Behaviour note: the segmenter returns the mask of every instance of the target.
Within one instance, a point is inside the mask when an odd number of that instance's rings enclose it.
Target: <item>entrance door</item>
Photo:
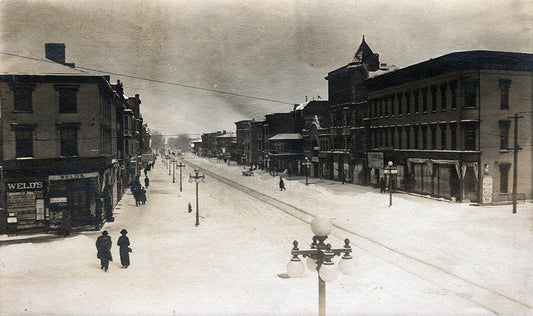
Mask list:
[[[89,207],[87,204],[87,190],[82,190],[76,189],[78,190],[74,190],[68,191],[68,207],[71,214],[71,218],[73,226],[78,226],[82,225],[87,224],[87,216],[89,212]]]

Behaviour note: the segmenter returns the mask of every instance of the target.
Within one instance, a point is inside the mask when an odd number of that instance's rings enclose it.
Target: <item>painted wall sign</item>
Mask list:
[[[368,167],[371,168],[377,169],[381,169],[384,167],[383,152],[369,152],[367,153],[368,161]]]
[[[15,183],[6,183],[6,187],[7,191],[32,190],[36,190],[43,189],[44,187],[44,183],[42,182],[17,182]]]

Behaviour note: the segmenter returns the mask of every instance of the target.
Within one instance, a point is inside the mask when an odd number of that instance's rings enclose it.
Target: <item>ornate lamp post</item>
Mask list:
[[[191,183],[194,181],[196,184],[196,221],[195,226],[199,226],[199,217],[198,198],[198,183],[204,179],[205,177],[205,175],[199,175],[200,170],[196,169],[194,170],[195,174],[196,175],[190,175],[189,182]]]
[[[266,164],[266,165],[269,175],[271,174],[270,169],[270,163],[271,159],[270,159],[268,154],[265,154],[265,156],[264,160]]]
[[[186,167],[185,166],[181,161],[175,166],[178,167],[180,170],[180,192],[182,192],[182,168]]]
[[[306,183],[306,187],[308,184],[308,175],[309,167],[311,164],[311,163],[308,158],[309,157],[305,157],[305,162],[304,162],[301,164],[305,166]]]
[[[325,316],[326,306],[326,291],[325,282],[332,282],[337,278],[339,269],[345,275],[352,274],[354,270],[350,254],[352,250],[349,239],[345,239],[343,248],[336,249],[332,249],[330,244],[324,243],[332,229],[332,224],[330,218],[320,217],[315,217],[311,224],[311,228],[314,234],[313,240],[310,250],[299,250],[298,243],[295,239],[291,253],[292,257],[290,261],[287,265],[287,271],[290,277],[294,278],[303,277],[305,270],[305,266],[298,256],[307,257],[306,264],[311,271],[316,270],[318,274],[319,306],[319,316]],[[343,254],[339,263],[336,267],[331,259],[342,254]]]
[[[388,161],[387,166],[385,166],[384,170],[384,174],[388,174],[389,180],[389,188],[390,200],[389,207],[392,206],[392,176],[393,174],[397,174],[398,171],[396,166],[394,166],[392,161]]]

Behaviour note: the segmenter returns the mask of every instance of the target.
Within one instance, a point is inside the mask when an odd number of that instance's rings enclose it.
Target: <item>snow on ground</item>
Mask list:
[[[127,269],[121,269],[116,243],[112,250],[114,259],[107,273],[100,271],[94,243],[100,232],[93,231],[76,233],[67,238],[27,238],[8,236],[0,237],[0,315],[6,315],[274,315],[312,315],[318,313],[316,273],[307,272],[306,277],[298,279],[285,278],[293,240],[299,240],[301,249],[307,248],[312,236],[309,225],[207,176],[205,183],[199,183],[200,226],[195,227],[195,185],[183,181],[183,192],[179,193],[179,178],[175,184],[160,160],[150,175],[147,205],[136,207],[131,194],[126,194],[115,210],[115,222],[105,224],[115,244],[121,228],[127,228],[132,245],[131,266]],[[403,194],[394,194],[392,207],[388,206],[388,197],[371,188],[314,179],[306,187],[304,177],[285,179],[287,191],[279,191],[276,178],[260,171],[250,178],[241,176],[242,167],[188,156],[192,162],[315,214],[322,213],[335,218],[335,224],[434,265],[531,306],[533,259],[531,252],[533,208],[531,204],[519,206],[517,214],[512,214],[510,206],[484,207],[444,202]],[[468,299],[469,294],[459,295],[431,280],[426,280],[354,244],[354,262],[358,271],[352,276],[340,276],[336,281],[327,284],[327,315],[380,314],[488,315],[495,312]],[[343,233],[335,233],[327,240],[335,247],[342,247]],[[521,309],[503,311],[509,315],[524,313]],[[187,177],[193,171],[189,165],[182,174]],[[194,209],[192,213],[186,212],[189,201]]]

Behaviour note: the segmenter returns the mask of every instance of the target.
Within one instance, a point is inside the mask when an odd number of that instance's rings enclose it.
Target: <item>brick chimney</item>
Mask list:
[[[63,43],[47,43],[46,42],[45,47],[46,58],[58,63],[65,64],[65,44]]]
[[[63,43],[45,43],[45,57],[48,59],[53,61],[73,68],[75,67],[75,63],[66,63],[65,60],[65,44]]]

